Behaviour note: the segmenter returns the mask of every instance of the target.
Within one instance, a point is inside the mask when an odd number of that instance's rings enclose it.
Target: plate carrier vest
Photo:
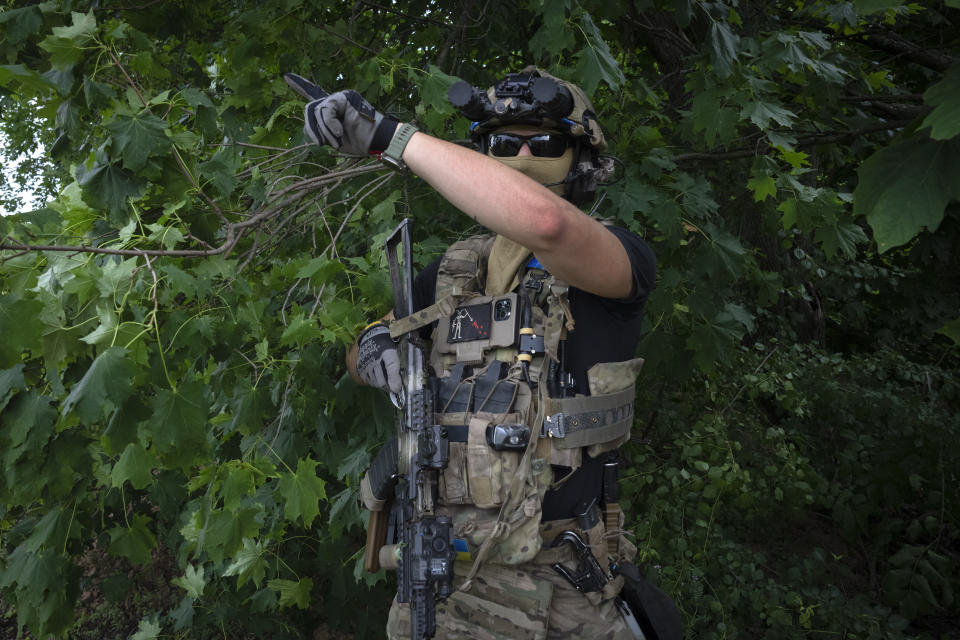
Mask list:
[[[558,348],[575,323],[569,308],[568,286],[541,268],[529,267],[525,258],[513,282],[502,285],[505,291],[488,291],[487,266],[500,263],[492,254],[495,236],[482,234],[455,243],[445,252],[438,269],[435,304],[389,324],[393,338],[435,323],[429,360],[436,384],[435,421],[447,427],[450,443],[450,462],[440,476],[437,512],[452,516],[460,558],[474,560],[471,578],[482,562],[517,565],[535,558],[542,546],[540,529],[544,492],[563,483],[554,481],[551,464],[577,470],[584,454],[594,456],[617,448],[629,439],[633,417],[634,383],[644,360],[596,364],[586,372],[591,394],[561,398],[549,397],[547,379],[552,363],[559,363]],[[494,449],[488,432],[495,433],[500,432],[514,437],[509,448]],[[375,508],[365,496],[366,507]]]

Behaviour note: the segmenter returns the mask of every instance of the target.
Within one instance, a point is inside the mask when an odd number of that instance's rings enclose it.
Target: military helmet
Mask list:
[[[557,78],[535,66],[528,66],[518,73],[508,73],[505,78],[485,92],[463,81],[452,84],[448,91],[448,99],[464,116],[473,121],[471,128],[471,138],[483,152],[487,153],[487,134],[507,126],[526,125],[563,132],[572,138],[575,150],[573,162],[568,176],[564,181],[564,197],[578,205],[586,204],[593,199],[597,186],[612,169],[599,156],[607,147],[603,132],[597,121],[593,106],[582,89],[570,82]]]
[[[471,137],[479,143],[483,135],[503,126],[524,124],[562,131],[577,140],[585,142],[599,152],[606,150],[606,142],[592,105],[583,90],[569,82],[555,77],[545,71],[534,66],[528,66],[518,73],[508,73],[505,78],[484,92],[464,82],[454,83],[448,91],[448,99],[466,117],[474,121],[471,127]]]

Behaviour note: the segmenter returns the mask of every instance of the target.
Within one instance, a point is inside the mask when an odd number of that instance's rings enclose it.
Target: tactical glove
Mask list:
[[[373,325],[364,330],[358,338],[358,348],[357,371],[360,377],[366,384],[397,395],[401,394],[402,384],[400,373],[400,360],[396,344],[390,335],[390,331],[384,323],[380,322]]]
[[[346,155],[363,156],[371,152],[378,153],[386,149],[399,124],[397,120],[381,114],[356,91],[348,90],[328,94],[319,86],[296,74],[288,73],[284,77],[289,86],[311,101],[305,106],[305,133],[315,144],[328,145]]]

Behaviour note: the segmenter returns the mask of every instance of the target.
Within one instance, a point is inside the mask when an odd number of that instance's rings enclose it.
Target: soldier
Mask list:
[[[390,167],[412,170],[490,234],[457,242],[416,277],[414,291],[415,314],[394,322],[393,331],[418,331],[431,342],[429,361],[436,378],[435,420],[449,432],[450,462],[439,479],[438,511],[452,517],[459,556],[455,568],[456,592],[437,606],[437,638],[637,638],[617,608],[620,577],[599,590],[577,583],[579,560],[571,539],[583,540],[601,567],[632,560],[636,550],[621,533],[622,517],[616,505],[616,449],[629,439],[633,413],[634,382],[642,361],[635,355],[645,301],[654,285],[656,260],[647,244],[633,232],[604,224],[577,208],[592,203],[598,182],[609,169],[604,136],[588,99],[578,87],[530,66],[483,92],[461,83],[451,88],[451,100],[472,122],[471,135],[480,153],[433,137],[380,114],[354,91],[344,91],[308,103],[305,130],[312,140],[355,155],[377,152]],[[347,368],[355,381],[397,393],[401,391],[400,363],[388,316],[365,327],[347,357]],[[388,626],[389,638],[409,637],[409,611],[394,601]],[[318,97],[303,79],[291,75],[289,84],[308,97]],[[381,508],[364,487],[367,508]]]

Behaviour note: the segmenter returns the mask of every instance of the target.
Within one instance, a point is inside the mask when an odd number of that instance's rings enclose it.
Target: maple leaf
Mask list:
[[[151,552],[156,546],[156,539],[153,533],[148,529],[147,524],[152,520],[147,516],[139,514],[133,514],[129,528],[121,525],[113,528],[108,531],[111,541],[108,549],[111,554],[123,556],[138,564],[144,564],[150,560]]]
[[[131,393],[132,386],[131,379],[135,369],[128,359],[126,350],[121,347],[110,347],[96,358],[83,377],[73,388],[63,403],[62,414],[65,415],[75,409],[77,414],[84,422],[91,423],[104,417],[105,400],[110,400],[114,406],[121,404]]]
[[[285,472],[280,474],[277,490],[284,503],[284,515],[288,520],[295,521],[298,517],[302,518],[305,526],[309,527],[314,519],[319,513],[319,502],[326,499],[324,480],[316,476],[316,468],[319,462],[313,461],[309,456],[298,461],[296,473]]]
[[[206,586],[206,581],[204,577],[204,572],[202,568],[198,569],[190,563],[186,568],[184,576],[179,577],[172,579],[171,583],[184,589],[190,597],[196,600],[200,598]]]
[[[294,605],[301,609],[305,609],[309,606],[310,598],[310,592],[313,586],[312,578],[303,578],[297,581],[281,579],[276,579],[268,581],[268,588],[279,593],[279,603],[281,607],[286,607]]]
[[[160,390],[152,402],[153,414],[150,424],[154,445],[159,453],[172,455],[178,464],[189,465],[197,456],[202,455],[206,448],[206,429],[208,404],[203,395],[203,384],[197,381],[192,381],[180,385],[176,391]]]
[[[134,171],[143,169],[149,156],[161,153],[170,148],[170,142],[165,133],[167,126],[166,122],[151,114],[139,114],[133,117],[118,117],[104,126],[112,135],[112,152],[122,156],[124,168]]]
[[[223,576],[238,576],[237,586],[241,587],[249,580],[253,580],[254,584],[259,588],[265,574],[267,563],[264,557],[264,550],[261,542],[256,542],[250,539],[243,539],[243,548],[234,556],[233,561],[224,571]]]

